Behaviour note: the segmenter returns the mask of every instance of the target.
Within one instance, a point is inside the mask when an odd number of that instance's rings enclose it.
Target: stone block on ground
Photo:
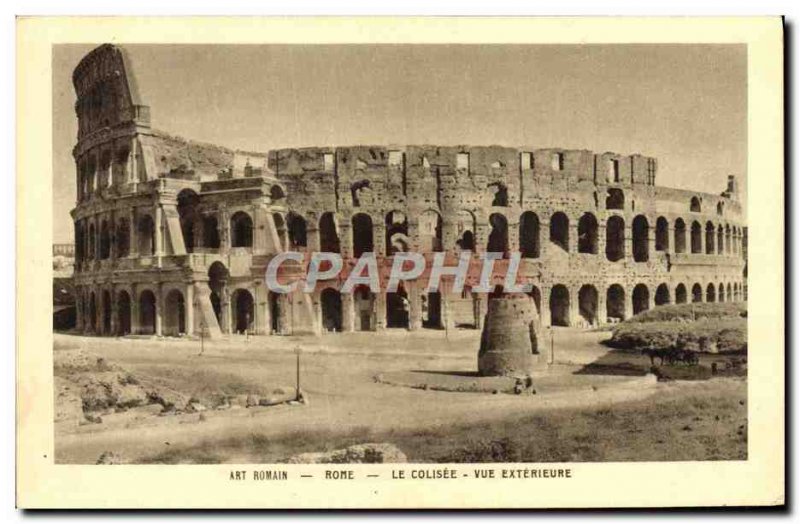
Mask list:
[[[329,464],[362,463],[407,463],[407,456],[398,448],[390,443],[365,443],[330,452],[305,453],[294,456],[287,460],[287,463],[298,464]]]
[[[98,458],[95,465],[119,465],[124,463],[121,457],[117,454],[111,451],[104,451]]]

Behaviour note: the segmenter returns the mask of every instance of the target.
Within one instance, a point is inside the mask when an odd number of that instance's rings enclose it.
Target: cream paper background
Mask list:
[[[147,18],[19,18],[17,26],[17,505],[24,508],[259,507],[269,508],[600,507],[768,505],[784,503],[785,420],[784,415],[784,285],[783,56],[782,27],[780,18],[324,18]],[[571,467],[571,479],[524,479],[390,480],[390,471],[398,465],[347,466],[356,472],[357,481],[336,481],[319,479],[324,465],[288,466],[290,481],[228,481],[231,470],[270,469],[262,466],[97,466],[54,465],[51,307],[52,301],[52,106],[51,47],[54,43],[128,43],[746,43],[748,47],[748,111],[749,342],[748,397],[749,430],[748,461],[527,464],[518,467]],[[300,471],[317,473],[316,479],[297,479]],[[402,470],[429,469],[442,465],[402,466]],[[364,479],[366,471],[383,473],[381,479]],[[472,472],[470,465],[454,465],[459,472]],[[511,464],[497,464],[494,469],[511,468]]]

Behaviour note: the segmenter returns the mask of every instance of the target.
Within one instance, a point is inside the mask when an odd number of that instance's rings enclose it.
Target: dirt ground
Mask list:
[[[218,410],[164,416],[124,413],[103,417],[103,423],[77,425],[57,409],[56,460],[60,463],[93,463],[107,450],[132,463],[171,462],[273,462],[301,452],[329,449],[333,445],[392,439],[408,447],[411,461],[435,461],[447,456],[448,449],[466,449],[483,443],[455,441],[447,448],[424,443],[431,439],[464,436],[474,425],[490,443],[512,433],[513,424],[525,424],[544,416],[549,423],[534,422],[538,428],[578,419],[588,432],[596,413],[618,412],[622,432],[664,403],[674,419],[700,417],[706,425],[677,435],[705,443],[701,446],[680,445],[689,459],[732,458],[741,455],[741,448],[730,453],[709,451],[732,434],[727,424],[721,437],[712,411],[725,414],[731,424],[747,412],[743,398],[747,383],[741,379],[716,379],[699,383],[671,382],[639,387],[602,387],[610,377],[582,378],[580,389],[541,391],[535,397],[420,390],[375,382],[376,374],[417,370],[463,373],[475,371],[479,332],[463,330],[449,333],[427,330],[419,332],[391,331],[381,338],[368,333],[328,335],[320,337],[241,337],[204,344],[202,355],[199,340],[116,339],[55,335],[55,352],[82,351],[124,368],[128,372],[168,386],[187,395],[200,397],[216,390],[237,393],[268,391],[277,387],[290,388],[295,386],[296,348],[301,346],[301,386],[310,404]],[[609,332],[553,329],[553,345],[557,372],[570,375],[607,355],[610,349],[602,344]],[[577,459],[670,460],[668,453],[653,457],[652,445],[614,447],[612,434],[607,443]],[[515,449],[526,460],[568,460],[576,454],[564,450],[551,456],[526,455],[524,445],[517,443]],[[735,441],[742,440],[740,423],[731,426]],[[543,439],[557,438],[563,427],[552,434],[541,434]],[[67,390],[57,405],[69,403]]]

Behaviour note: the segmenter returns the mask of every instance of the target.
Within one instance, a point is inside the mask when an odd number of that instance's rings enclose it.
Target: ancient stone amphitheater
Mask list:
[[[153,129],[124,49],[105,44],[89,53],[73,71],[79,129],[74,154],[77,170],[77,204],[73,211],[76,249],[75,274],[78,331],[102,335],[143,334],[165,335],[283,334],[328,331],[480,328],[488,297],[468,288],[454,294],[447,280],[439,293],[428,293],[416,282],[407,282],[395,293],[374,293],[359,287],[354,294],[339,294],[337,281],[328,282],[314,293],[272,294],[264,280],[266,265],[275,254],[286,250],[340,252],[348,264],[361,253],[373,251],[384,268],[398,251],[437,252],[521,252],[520,279],[534,285],[530,295],[543,325],[596,325],[615,321],[664,303],[745,300],[746,229],[733,176],[718,195],[657,186],[657,160],[646,156],[534,147],[466,146],[381,146],[323,147],[247,152],[185,140]]]

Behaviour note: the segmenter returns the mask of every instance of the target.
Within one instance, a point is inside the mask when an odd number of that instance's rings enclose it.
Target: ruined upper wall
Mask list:
[[[301,211],[317,208],[349,210],[360,208],[389,210],[395,208],[412,211],[435,208],[445,212],[463,209],[487,209],[498,204],[497,194],[501,188],[505,193],[506,206],[557,208],[576,211],[604,208],[607,187],[621,188],[626,196],[625,210],[633,212],[658,212],[679,214],[688,212],[691,198],[697,196],[703,203],[703,212],[714,213],[720,203],[726,216],[739,218],[741,210],[733,181],[721,195],[656,186],[657,159],[638,154],[597,153],[585,150],[514,148],[495,146],[442,146],[428,145],[394,146],[365,145],[346,147],[284,149],[269,151],[268,167],[286,186],[290,206]]]
[[[104,44],[87,54],[76,67],[73,73],[73,83],[77,97],[75,108],[79,124],[78,139],[80,140],[100,129],[111,127],[126,122],[135,122],[141,125],[149,126],[149,108],[142,103],[129,58],[123,49],[109,44]]]

